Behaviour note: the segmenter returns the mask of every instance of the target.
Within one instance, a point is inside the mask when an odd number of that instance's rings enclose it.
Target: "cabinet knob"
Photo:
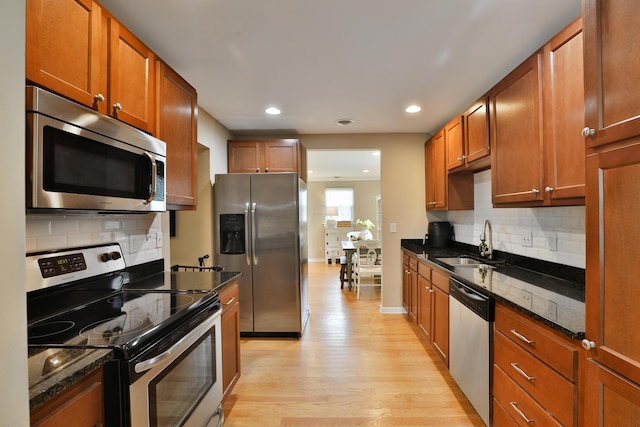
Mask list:
[[[457,161],[462,161],[463,160],[463,156],[459,156],[457,159]]]
[[[260,172],[259,168],[256,168],[256,173],[259,173]]]
[[[596,132],[596,130],[592,128],[586,127],[584,128],[583,128],[581,132],[582,136],[586,138],[595,136]]]
[[[587,339],[583,339],[581,343],[582,347],[586,350],[596,349],[596,343]]]
[[[549,193],[553,191],[555,189],[552,187],[548,186],[546,187],[545,188],[545,192]]]
[[[534,194],[539,194],[540,192],[540,190],[535,188],[531,190],[531,193]]]
[[[119,103],[115,103],[113,106],[114,110],[119,111],[121,111],[123,109],[121,104]]]
[[[104,102],[105,100],[105,96],[99,93],[94,96],[94,100],[96,103],[100,102]]]
[[[265,168],[265,172],[269,173],[267,172],[269,172],[269,168]]]

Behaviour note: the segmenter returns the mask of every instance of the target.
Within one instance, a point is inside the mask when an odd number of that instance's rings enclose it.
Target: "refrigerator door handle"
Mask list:
[[[253,262],[254,265],[258,265],[258,258],[256,254],[256,203],[254,202],[251,209],[251,222],[252,220],[251,229],[251,236],[252,242],[251,246]]]
[[[245,253],[246,261],[247,265],[251,265],[251,262],[249,252],[249,236],[248,232],[249,228],[249,203],[246,203],[244,211],[245,225]]]

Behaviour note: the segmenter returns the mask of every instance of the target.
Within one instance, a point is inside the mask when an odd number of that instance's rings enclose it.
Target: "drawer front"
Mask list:
[[[497,400],[493,399],[493,412],[492,425],[498,427],[518,427],[518,425],[511,417],[507,412]]]
[[[495,401],[497,401],[508,414],[519,426],[526,427],[534,426],[538,427],[549,426],[556,427],[562,425],[550,415],[515,383],[498,367],[495,364],[493,369],[494,375],[493,392],[495,409]],[[494,422],[495,427],[500,426]]]
[[[429,281],[431,281],[432,268],[427,265],[427,264],[420,262],[418,262],[418,268],[417,266],[418,274],[420,275]]]
[[[577,416],[576,407],[577,389],[575,385],[552,369],[530,353],[526,351],[505,336],[500,332],[496,332],[494,338],[494,363],[516,383],[545,408],[550,412],[564,425],[574,425]]]
[[[225,313],[237,303],[239,302],[239,285],[235,282],[226,286],[219,294],[220,300],[222,305],[223,313]]]
[[[417,265],[418,263],[416,258],[410,256],[409,259],[409,268],[412,270],[416,271],[417,269]]]
[[[442,273],[441,272],[437,270],[433,270],[431,280],[433,284],[448,294],[449,292],[449,275]]]
[[[517,344],[542,360],[575,384],[577,380],[577,369],[578,351],[570,345],[568,340],[564,342],[560,338],[553,335],[545,330],[543,326],[524,316],[500,305],[496,304],[495,317],[495,328]]]

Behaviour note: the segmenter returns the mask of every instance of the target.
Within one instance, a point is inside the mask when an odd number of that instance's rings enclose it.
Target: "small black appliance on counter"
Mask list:
[[[449,221],[439,221],[437,222],[429,222],[428,227],[428,236],[427,245],[432,248],[443,248],[448,247],[451,241],[452,237],[452,227]]]

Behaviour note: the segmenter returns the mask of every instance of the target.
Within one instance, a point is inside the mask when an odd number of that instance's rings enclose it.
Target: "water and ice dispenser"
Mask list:
[[[220,214],[220,254],[245,254],[245,214]]]

